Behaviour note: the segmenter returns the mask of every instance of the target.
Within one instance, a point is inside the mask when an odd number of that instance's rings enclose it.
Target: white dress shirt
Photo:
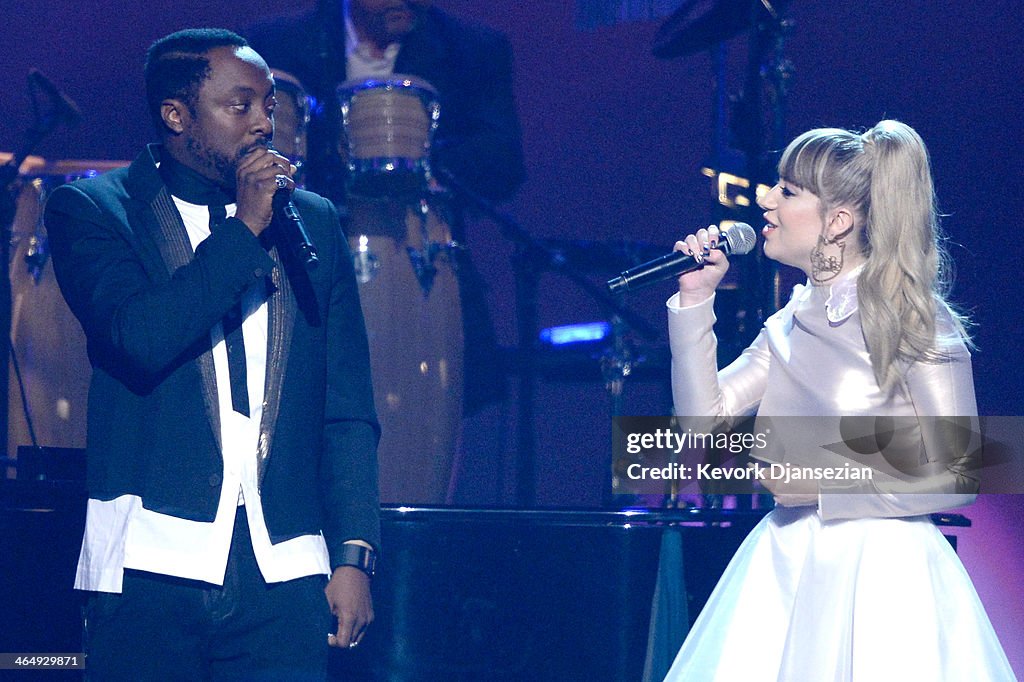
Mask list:
[[[255,557],[264,579],[270,584],[315,574],[331,574],[326,544],[321,534],[301,536],[271,545],[260,501],[257,450],[267,368],[268,318],[267,291],[262,281],[243,294],[243,329],[250,414],[249,418],[232,409],[229,367],[222,325],[218,322],[210,332],[216,379],[224,466],[220,500],[215,520],[211,523],[184,519],[144,509],[138,495],[124,495],[109,501],[89,499],[85,533],[74,587],[83,590],[121,593],[123,570],[128,568],[223,585],[237,507],[244,501]],[[209,208],[172,197],[184,222],[193,251],[209,234]],[[225,206],[228,218],[235,214],[235,204]]]

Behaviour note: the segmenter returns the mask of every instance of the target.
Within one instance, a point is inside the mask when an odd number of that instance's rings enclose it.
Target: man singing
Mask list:
[[[333,204],[314,194],[295,189],[292,198],[319,253],[320,267],[307,271],[289,249],[271,202],[276,192],[292,192],[294,167],[272,149],[274,82],[266,63],[241,37],[220,29],[191,29],[167,36],[150,47],[145,68],[147,99],[162,144],[149,145],[128,168],[56,189],[45,208],[56,274],[65,298],[86,332],[93,371],[88,418],[88,513],[75,587],[90,592],[84,615],[88,676],[96,680],[324,679],[328,645],[356,647],[373,617],[369,586],[379,541],[376,445],[380,433],[374,410],[366,338],[351,261]]]

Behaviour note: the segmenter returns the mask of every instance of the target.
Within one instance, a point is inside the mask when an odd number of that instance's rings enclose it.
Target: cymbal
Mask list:
[[[666,59],[695,54],[740,34],[762,16],[770,16],[762,0],[687,0],[663,22],[656,35],[653,53],[656,57]],[[702,9],[711,5],[709,9],[693,18]]]

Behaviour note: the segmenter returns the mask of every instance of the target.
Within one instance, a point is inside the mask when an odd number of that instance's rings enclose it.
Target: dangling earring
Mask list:
[[[830,281],[842,271],[844,264],[844,255],[846,243],[844,238],[846,234],[840,235],[833,239],[826,238],[824,232],[819,235],[816,247],[811,251],[812,280],[817,283],[822,283]]]

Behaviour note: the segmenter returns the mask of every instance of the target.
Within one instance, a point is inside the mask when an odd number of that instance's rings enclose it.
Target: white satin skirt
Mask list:
[[[822,522],[813,508],[778,508],[766,516],[742,543],[693,627],[666,677],[666,681],[721,682],[1005,682],[1017,680],[965,569],[946,539],[927,517],[903,519],[863,519]]]

